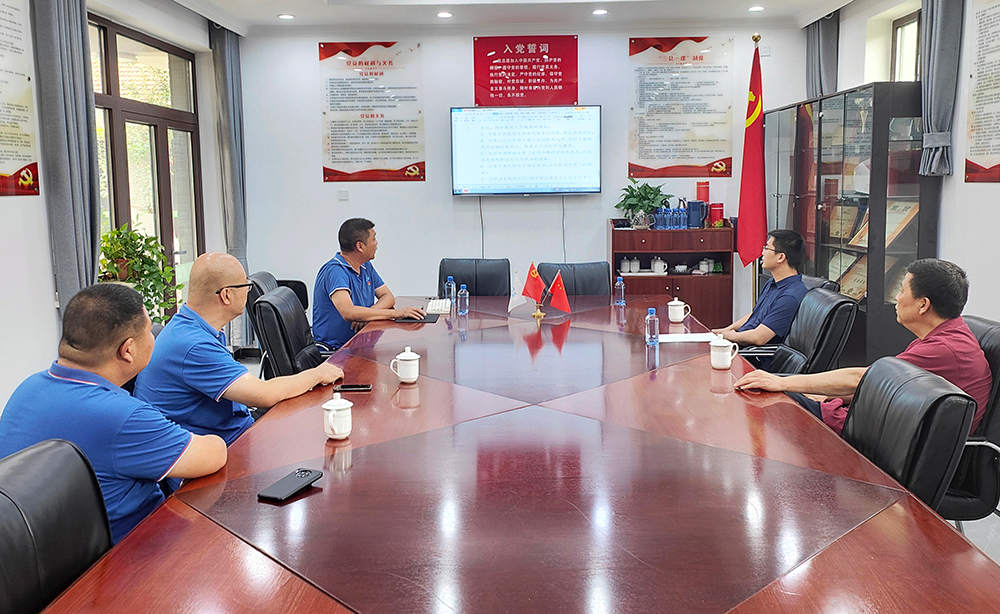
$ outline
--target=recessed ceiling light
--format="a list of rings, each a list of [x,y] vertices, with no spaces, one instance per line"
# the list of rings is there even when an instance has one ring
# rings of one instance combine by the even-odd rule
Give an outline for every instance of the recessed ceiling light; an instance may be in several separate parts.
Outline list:
[[[294,19],[294,15],[290,14],[281,14],[277,15],[278,18],[284,20],[290,20]]]
[[[601,16],[605,15],[609,12],[605,9],[595,9],[593,12],[594,15]]]
[[[759,12],[765,10],[765,7],[757,5],[749,7],[748,11],[753,12]]]
[[[451,12],[442,11],[437,14],[438,17],[444,19],[450,18],[453,16]]]

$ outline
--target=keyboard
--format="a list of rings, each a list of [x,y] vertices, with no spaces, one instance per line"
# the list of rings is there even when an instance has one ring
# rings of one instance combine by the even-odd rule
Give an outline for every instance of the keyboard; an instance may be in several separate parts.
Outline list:
[[[449,299],[445,298],[439,299],[431,299],[428,304],[426,309],[426,313],[431,314],[449,314],[451,310],[451,303]]]

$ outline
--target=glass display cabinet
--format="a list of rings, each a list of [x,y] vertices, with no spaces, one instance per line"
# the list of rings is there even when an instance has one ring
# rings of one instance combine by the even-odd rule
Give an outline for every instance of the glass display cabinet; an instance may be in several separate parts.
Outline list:
[[[859,301],[860,311],[841,361],[841,366],[866,365],[880,357],[900,353],[915,337],[895,321],[895,299],[909,263],[918,258],[936,257],[941,178],[918,175],[922,146],[920,82],[875,83],[765,113],[765,162],[769,228],[792,228],[806,239],[806,259],[800,272],[838,282],[842,293]]]

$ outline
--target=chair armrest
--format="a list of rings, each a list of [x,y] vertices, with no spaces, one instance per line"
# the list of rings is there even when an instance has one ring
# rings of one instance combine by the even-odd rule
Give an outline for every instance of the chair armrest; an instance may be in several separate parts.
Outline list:
[[[997,445],[987,440],[983,437],[969,437],[965,444],[966,447],[987,447],[993,450],[995,455],[1000,456],[1000,446]]]
[[[765,357],[770,357],[775,354],[779,346],[775,344],[768,344],[770,345],[752,346],[748,346],[740,349],[738,353],[742,356]]]
[[[303,310],[308,310],[309,304],[308,293],[308,289],[305,283],[300,280],[277,280],[278,285],[281,286],[290,288],[296,295],[302,305]]]

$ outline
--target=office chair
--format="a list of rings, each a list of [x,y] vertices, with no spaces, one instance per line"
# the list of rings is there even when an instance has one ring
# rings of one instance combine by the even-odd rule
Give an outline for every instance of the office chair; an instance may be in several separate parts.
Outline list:
[[[259,339],[264,353],[261,361],[266,361],[273,376],[292,375],[321,364],[329,354],[315,342],[303,309],[294,292],[286,287],[278,287],[259,298],[254,304],[253,313],[260,327]]]
[[[605,261],[584,263],[539,263],[536,269],[547,287],[550,286],[556,275],[560,271],[567,295],[611,295],[611,268],[609,263]]]
[[[125,390],[131,395],[134,393],[134,387],[137,379],[137,375],[121,386]],[[154,338],[155,339],[163,329],[164,325],[158,322],[153,322],[151,326],[151,332]]]
[[[982,519],[994,512],[1000,502],[1000,412],[996,411],[1000,403],[1000,323],[976,316],[963,316],[966,322],[978,340],[990,366],[993,382],[987,407],[976,431],[968,439],[956,473],[938,509],[941,516],[956,523],[958,530],[965,532],[961,522]]]
[[[448,276],[453,276],[457,287],[465,283],[470,296],[509,296],[511,292],[510,264],[508,259],[477,259],[469,258],[459,259],[445,258],[440,260],[439,269],[438,297],[445,298],[444,286]]]
[[[823,372],[835,368],[848,338],[858,311],[858,304],[851,298],[823,288],[814,288],[805,294],[795,314],[789,332],[783,343],[748,347],[740,350],[741,356],[754,358],[773,357],[768,370],[774,373],[791,374]]]
[[[842,433],[845,440],[933,509],[937,509],[957,468],[976,407],[974,400],[948,381],[895,357],[886,357],[875,361],[859,382]]]
[[[248,276],[253,285],[249,288],[244,316],[250,323],[252,332],[256,340],[260,338],[260,326],[253,311],[253,305],[260,297],[279,287],[287,287],[293,290],[301,304],[303,311],[307,310],[309,305],[308,290],[304,282],[297,280],[277,280],[269,271],[259,271]],[[262,359],[261,376],[265,379],[269,379],[274,376],[269,363]]]
[[[69,441],[54,439],[41,442],[0,460],[0,542],[3,554],[0,558],[0,614],[36,612],[46,606],[112,546],[112,536],[101,490],[92,467],[81,450]]]
[[[822,288],[836,293],[840,293],[840,286],[837,282],[824,278],[816,277],[803,274],[802,276],[802,280],[805,286],[809,289],[818,288]]]

